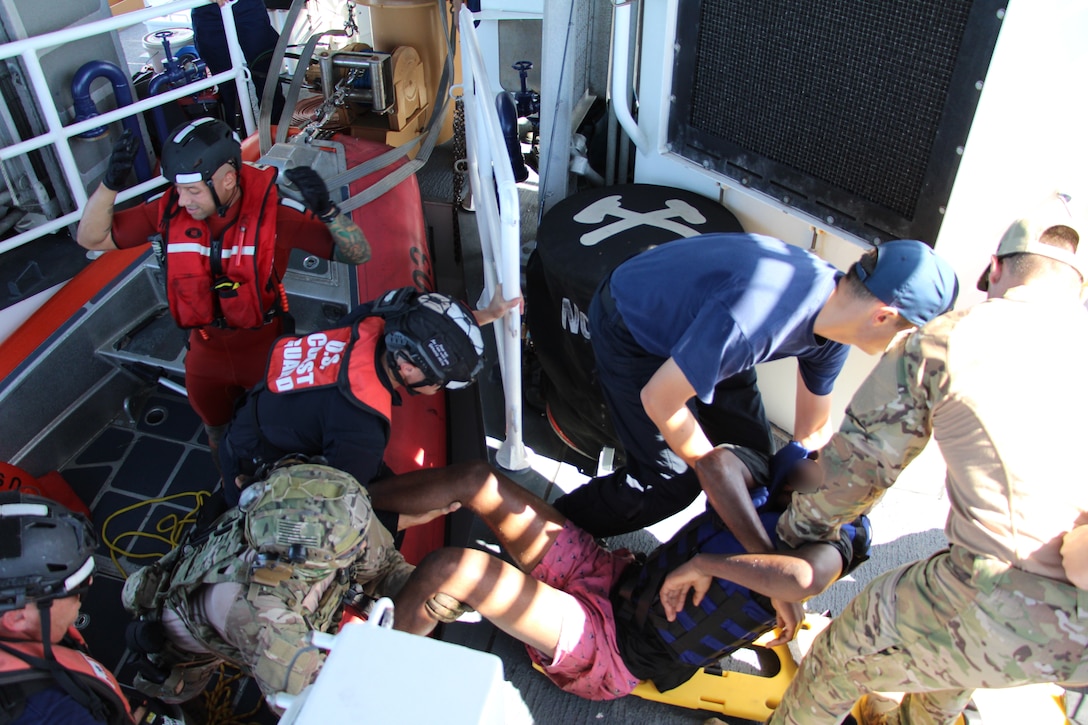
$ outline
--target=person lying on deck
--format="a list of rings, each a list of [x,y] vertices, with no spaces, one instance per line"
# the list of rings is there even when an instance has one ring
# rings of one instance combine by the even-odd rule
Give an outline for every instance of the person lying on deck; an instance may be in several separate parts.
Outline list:
[[[481,461],[454,465],[437,478],[432,470],[398,477],[394,483],[377,482],[370,486],[374,507],[411,515],[461,504],[483,519],[515,562],[516,567],[485,551],[457,548],[443,548],[426,556],[396,597],[396,629],[426,635],[450,615],[435,604],[448,598],[472,607],[504,631],[525,643],[530,656],[561,689],[589,699],[607,700],[627,695],[643,680],[652,680],[661,692],[686,682],[699,668],[713,663],[779,625],[780,633],[771,645],[792,640],[803,614],[799,602],[818,593],[867,559],[871,533],[866,519],[842,528],[839,539],[776,553],[775,525],[793,489],[807,489],[819,483],[819,468],[798,445],[776,457],[782,484],[758,491],[731,490],[730,528],[709,508],[642,561],[625,550],[610,551],[562,516],[554,507]],[[706,457],[701,465],[724,465],[726,449]]]

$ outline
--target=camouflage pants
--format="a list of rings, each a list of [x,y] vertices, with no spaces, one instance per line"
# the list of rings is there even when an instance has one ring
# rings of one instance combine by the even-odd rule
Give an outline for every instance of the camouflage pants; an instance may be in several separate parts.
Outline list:
[[[769,722],[775,724],[839,723],[860,696],[870,691],[906,692],[901,706],[887,721],[909,723],[953,723],[977,688],[1000,688],[1039,682],[1082,684],[1088,680],[1088,592],[1016,569],[992,559],[976,557],[958,547],[885,574],[870,583],[816,641]]]

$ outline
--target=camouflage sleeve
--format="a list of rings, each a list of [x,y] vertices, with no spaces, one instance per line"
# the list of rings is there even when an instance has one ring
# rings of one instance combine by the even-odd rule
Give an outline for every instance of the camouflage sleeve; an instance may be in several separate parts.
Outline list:
[[[232,607],[227,623],[236,636],[236,646],[249,666],[254,678],[267,701],[280,690],[296,695],[315,679],[325,659],[325,653],[318,649],[308,649],[307,637],[312,628],[301,614],[293,611],[271,591],[266,590],[238,602]]]
[[[824,469],[824,484],[815,492],[794,494],[790,505],[779,521],[777,531],[780,538],[794,547],[806,541],[833,541],[840,526],[871,510],[904,469],[922,450],[930,438],[932,411],[946,384],[945,336],[928,328],[907,336],[885,354],[851,400],[841,427],[821,453],[820,461]]]
[[[415,567],[406,562],[403,556],[395,547],[393,536],[376,517],[371,519],[367,535],[367,542],[363,556],[354,563],[352,570],[353,580],[362,585],[364,590],[373,597],[396,596]]]

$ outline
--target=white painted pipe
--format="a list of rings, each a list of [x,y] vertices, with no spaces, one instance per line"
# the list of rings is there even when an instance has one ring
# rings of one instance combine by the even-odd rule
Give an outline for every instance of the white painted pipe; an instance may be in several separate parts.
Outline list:
[[[650,153],[650,143],[647,134],[639,127],[628,106],[629,88],[628,83],[630,58],[631,2],[622,2],[613,5],[613,65],[611,73],[611,99],[615,115],[619,123],[641,152]]]
[[[517,187],[510,164],[481,50],[475,33],[473,13],[463,6],[458,19],[459,23],[466,123],[466,144],[469,160],[469,171],[484,262],[484,297],[489,300],[496,294],[502,294],[508,300],[520,296],[520,213]],[[521,314],[516,308],[494,323],[504,390],[506,435],[496,454],[497,464],[509,470],[523,470],[529,466],[522,435]]]

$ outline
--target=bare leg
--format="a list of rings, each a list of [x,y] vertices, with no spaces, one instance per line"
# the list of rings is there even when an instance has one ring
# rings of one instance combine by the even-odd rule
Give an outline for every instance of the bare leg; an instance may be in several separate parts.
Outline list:
[[[424,559],[396,598],[395,629],[425,635],[433,630],[437,622],[428,612],[424,602],[436,592],[442,592],[470,605],[500,629],[550,657],[554,656],[565,612],[578,605],[572,596],[544,584],[491,554],[478,550],[446,548],[431,553]]]
[[[444,468],[419,471],[376,482],[368,485],[374,508],[408,514],[420,514],[447,506],[456,500],[480,517],[496,535],[500,543],[523,571],[529,572],[540,562],[567,521],[554,507],[525,489],[483,461],[458,464]],[[441,590],[452,596],[457,596],[453,591]]]

